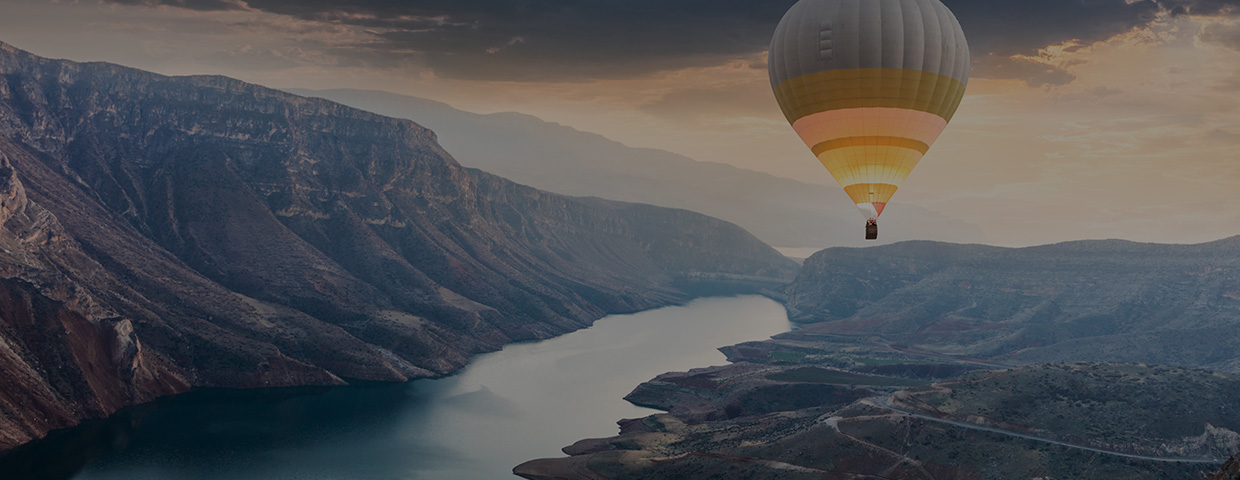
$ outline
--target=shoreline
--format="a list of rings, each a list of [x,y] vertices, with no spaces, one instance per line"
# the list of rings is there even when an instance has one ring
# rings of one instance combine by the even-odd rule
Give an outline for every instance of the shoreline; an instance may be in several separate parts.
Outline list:
[[[31,442],[27,442],[0,454],[0,471],[12,471],[14,465],[20,466],[25,458],[39,458],[42,451],[51,450],[64,450],[63,445],[79,440],[83,431],[90,437],[92,430],[106,430],[109,425],[119,422],[124,423],[134,418],[141,418],[148,412],[170,406],[190,404],[211,404],[254,401],[279,401],[349,389],[381,389],[410,384],[419,380],[436,380],[449,378],[459,375],[484,355],[496,353],[511,346],[537,343],[594,328],[599,320],[612,316],[632,315],[664,308],[684,306],[698,300],[712,298],[731,298],[747,296],[763,296],[755,292],[689,296],[680,301],[646,309],[605,314],[593,320],[587,325],[547,339],[517,341],[504,344],[497,349],[472,355],[469,362],[445,375],[421,377],[399,382],[387,382],[351,379],[344,385],[302,385],[271,387],[241,388],[209,387],[193,388],[185,392],[157,398],[149,402],[125,406],[105,417],[86,419],[71,427],[54,430],[47,435]]]

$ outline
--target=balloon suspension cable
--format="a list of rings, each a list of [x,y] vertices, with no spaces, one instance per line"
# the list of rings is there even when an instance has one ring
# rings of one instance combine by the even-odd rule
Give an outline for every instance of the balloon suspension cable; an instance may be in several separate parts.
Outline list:
[[[866,240],[876,240],[878,236],[878,226],[876,218],[871,218],[867,220],[866,227]]]

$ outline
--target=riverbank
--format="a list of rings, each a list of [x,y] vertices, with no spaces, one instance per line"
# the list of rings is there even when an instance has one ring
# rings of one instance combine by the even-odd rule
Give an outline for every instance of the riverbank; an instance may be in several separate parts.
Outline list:
[[[236,392],[210,399],[204,392],[122,412],[119,416],[33,445],[47,447],[26,457],[45,468],[76,457],[80,465],[58,478],[184,480],[207,478],[253,479],[316,478],[380,479],[417,474],[417,478],[468,480],[512,478],[511,466],[529,458],[556,454],[561,446],[578,438],[614,434],[616,418],[645,416],[655,412],[622,400],[630,386],[670,368],[727,363],[716,346],[785,332],[790,327],[781,304],[756,296],[695,299],[686,304],[632,314],[608,316],[589,328],[544,341],[515,344],[474,359],[465,369],[450,377],[399,384],[319,389]]]
[[[513,472],[529,480],[739,478],[761,479],[996,478],[1068,478],[1089,472],[1090,478],[1195,480],[1214,470],[1240,447],[1240,422],[1233,413],[1240,410],[1240,377],[1212,371],[1130,364],[1088,363],[1035,365],[1005,369],[962,362],[951,368],[938,358],[912,356],[882,358],[853,356],[850,364],[843,364],[846,354],[787,349],[792,333],[770,342],[782,348],[756,349],[753,344],[725,349],[735,364],[664,374],[640,385],[625,398],[666,412],[623,421],[620,436],[578,441],[562,451],[571,456],[533,460],[517,466]]]

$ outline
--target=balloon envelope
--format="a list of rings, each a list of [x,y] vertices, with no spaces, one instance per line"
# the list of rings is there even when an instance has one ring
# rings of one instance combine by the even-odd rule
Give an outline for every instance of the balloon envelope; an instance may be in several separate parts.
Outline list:
[[[970,54],[962,29],[951,11],[938,0],[801,0],[790,9],[776,29],[770,49],[769,74],[777,100],[792,127],[868,218],[877,218],[902,183],[950,121],[963,97],[970,66]]]

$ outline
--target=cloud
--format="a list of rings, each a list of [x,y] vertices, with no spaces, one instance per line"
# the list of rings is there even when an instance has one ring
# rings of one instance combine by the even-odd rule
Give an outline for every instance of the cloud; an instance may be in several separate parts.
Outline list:
[[[191,10],[206,11],[244,10],[248,8],[243,0],[105,0],[109,3],[113,3],[122,5],[156,7],[170,7],[183,8]]]
[[[295,47],[267,48],[245,45],[234,49],[205,56],[200,59],[209,64],[216,64],[234,66],[239,66],[256,71],[285,69],[309,65],[330,66],[339,64],[337,57],[316,51]]]
[[[1034,58],[1017,55],[1005,57],[992,54],[975,60],[971,76],[979,78],[1006,79],[1013,79],[1022,80],[1032,87],[1055,86],[1065,85],[1073,81],[1076,77],[1063,68]]]
[[[345,3],[320,0],[250,0],[249,6],[263,11],[330,23],[360,26],[373,30],[377,41],[364,47],[376,53],[416,56],[441,77],[481,80],[537,81],[581,81],[602,78],[632,78],[659,71],[721,64],[735,57],[764,52],[775,24],[792,2],[788,0],[756,2],[745,0],[632,0],[621,2],[574,2],[559,0],[434,0],[415,2],[371,0]]]
[[[541,81],[578,81],[605,78],[632,78],[659,71],[716,65],[765,51],[775,25],[795,0],[637,0],[615,1],[528,0],[247,0],[104,0],[128,5],[171,6],[197,10],[251,9],[325,24],[366,28],[374,39],[355,45],[360,55],[388,65],[405,63],[379,57],[415,57],[441,77],[477,80]],[[1240,10],[1240,0],[1041,0],[1037,1],[945,0],[966,29],[981,77],[1026,79],[1031,85],[1055,85],[1071,81],[1071,75],[1061,67],[1046,69],[1014,55],[1030,55],[1043,47],[1074,41],[1084,46],[1147,24],[1162,15],[1230,15]]]
[[[1218,45],[1236,50],[1240,50],[1240,23],[1226,22],[1212,22],[1204,25],[1197,38],[1200,42]]]
[[[1203,139],[1208,142],[1233,146],[1240,145],[1240,133],[1237,133],[1224,130],[1220,128],[1216,128],[1204,135]]]
[[[1236,92],[1240,92],[1240,72],[1237,72],[1236,74],[1228,78],[1222,80],[1212,85],[1212,89],[1218,91],[1227,93]]]

